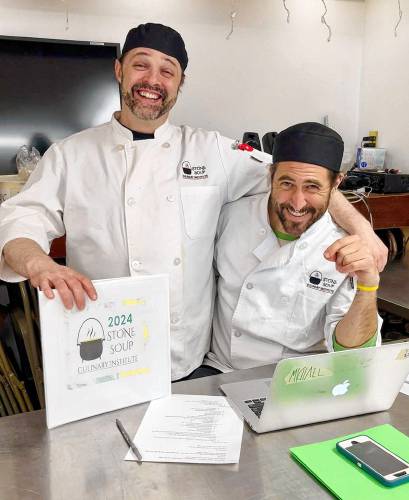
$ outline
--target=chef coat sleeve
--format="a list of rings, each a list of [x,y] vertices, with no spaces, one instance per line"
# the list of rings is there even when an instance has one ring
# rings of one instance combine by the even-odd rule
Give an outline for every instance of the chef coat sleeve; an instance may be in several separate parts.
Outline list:
[[[264,193],[270,190],[270,184],[269,167],[271,163],[271,156],[257,150],[250,152],[232,148],[234,141],[218,134],[216,136],[222,165],[227,179],[227,203],[236,200],[244,196]]]
[[[0,208],[0,278],[6,281],[15,282],[25,279],[10,268],[4,260],[3,251],[4,246],[7,242],[16,238],[28,238],[33,240],[48,254],[52,240],[65,234],[63,219],[63,204],[65,188],[65,179],[62,155],[57,145],[53,145],[47,151],[32,174],[21,192],[3,203]]]
[[[348,276],[336,291],[326,306],[326,314],[324,331],[327,350],[330,352],[334,352],[334,343],[333,341],[336,327],[338,323],[348,311],[355,297],[356,291],[356,282],[353,289]],[[378,328],[376,334],[376,345],[381,345],[381,335],[380,333],[382,324],[382,320],[378,314]]]

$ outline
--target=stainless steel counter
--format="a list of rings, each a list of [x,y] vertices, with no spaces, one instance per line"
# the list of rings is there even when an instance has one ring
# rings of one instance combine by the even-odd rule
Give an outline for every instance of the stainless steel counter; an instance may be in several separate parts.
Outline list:
[[[409,320],[409,247],[407,253],[401,260],[395,261],[387,265],[385,269],[381,274],[381,280],[378,295],[378,307],[386,311],[400,316]]]
[[[384,423],[390,423],[409,435],[409,397],[400,394],[390,411],[258,435],[245,427],[240,462],[235,465],[204,465],[144,463],[139,467],[137,463],[123,461],[127,448],[115,425],[115,418],[119,416],[133,437],[148,405],[140,405],[73,423],[50,431],[46,428],[44,410],[0,419],[0,498],[7,500],[85,500],[89,499],[108,500],[130,499],[147,500],[187,499],[192,500],[230,499],[239,500],[283,499],[287,500],[332,498],[330,494],[289,457],[288,449],[293,446],[332,438]],[[222,382],[270,376],[274,368],[270,366],[173,384],[173,393],[208,394],[219,394],[218,387]]]

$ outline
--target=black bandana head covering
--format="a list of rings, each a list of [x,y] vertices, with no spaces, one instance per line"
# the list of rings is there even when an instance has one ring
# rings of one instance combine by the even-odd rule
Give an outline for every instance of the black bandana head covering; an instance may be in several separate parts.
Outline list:
[[[188,63],[188,58],[184,42],[180,34],[172,28],[160,24],[150,23],[146,23],[130,30],[127,35],[122,51],[122,56],[132,49],[139,47],[144,47],[160,51],[161,52],[177,59],[184,72]]]
[[[336,172],[340,171],[344,149],[344,144],[340,135],[330,128],[315,122],[307,122],[294,125],[280,132],[275,139],[273,149],[273,162],[276,163],[286,161],[292,161],[311,164],[320,166]]]

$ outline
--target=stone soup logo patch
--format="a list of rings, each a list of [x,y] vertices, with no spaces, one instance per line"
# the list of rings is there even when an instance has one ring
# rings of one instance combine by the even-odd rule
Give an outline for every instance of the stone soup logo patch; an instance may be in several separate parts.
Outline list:
[[[332,278],[324,277],[320,271],[315,270],[308,275],[308,280],[306,286],[315,290],[326,293],[333,294],[335,290],[338,281]]]
[[[205,179],[209,178],[206,172],[207,169],[205,165],[192,165],[190,161],[184,160],[181,164],[183,175],[183,179],[187,179],[196,180]]]

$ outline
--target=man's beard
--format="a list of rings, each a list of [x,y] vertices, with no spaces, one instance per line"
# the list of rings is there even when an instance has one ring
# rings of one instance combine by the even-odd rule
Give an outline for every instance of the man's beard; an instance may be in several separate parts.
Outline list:
[[[321,208],[316,208],[306,205],[300,212],[312,215],[308,219],[299,222],[287,219],[286,216],[288,207],[294,211],[294,210],[290,203],[286,203],[278,204],[273,198],[271,201],[272,212],[277,214],[285,232],[295,236],[299,236],[303,233],[317,221],[320,219],[327,209],[329,204],[329,198],[327,201]]]
[[[138,119],[145,120],[155,120],[169,112],[176,102],[177,96],[169,98],[167,91],[158,85],[152,85],[145,83],[139,83],[134,85],[129,92],[124,90],[121,81],[121,94],[125,104]],[[155,103],[155,101],[143,103],[137,98],[134,98],[135,93],[141,88],[159,93],[162,98],[159,103]]]

